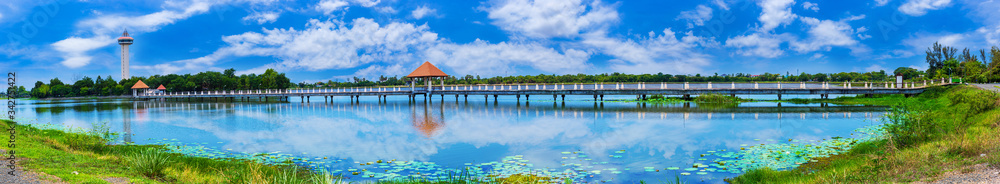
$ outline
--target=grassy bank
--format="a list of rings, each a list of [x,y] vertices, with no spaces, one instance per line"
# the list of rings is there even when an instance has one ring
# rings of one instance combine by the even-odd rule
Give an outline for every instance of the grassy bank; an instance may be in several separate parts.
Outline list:
[[[907,182],[929,180],[945,172],[959,170],[967,166],[982,163],[1000,165],[1000,131],[997,127],[1000,123],[1000,108],[996,108],[1000,102],[997,94],[968,86],[933,87],[922,94],[909,98],[898,96],[890,96],[868,99],[842,99],[838,101],[851,101],[861,104],[879,104],[892,103],[895,107],[884,119],[887,138],[875,141],[860,143],[847,153],[823,159],[819,162],[807,164],[792,170],[778,171],[767,169],[752,170],[738,177],[727,179],[730,183],[866,183]]]
[[[185,156],[178,154],[165,152],[162,146],[148,145],[107,145],[108,140],[114,137],[113,133],[98,128],[84,132],[69,133],[58,130],[40,129],[25,125],[16,125],[17,133],[15,137],[17,152],[18,166],[34,172],[41,172],[58,177],[64,182],[75,183],[106,183],[105,178],[127,178],[134,183],[297,183],[317,181],[323,179],[306,170],[290,166],[267,165],[241,160],[217,160]],[[0,136],[0,141],[9,142],[10,136]],[[15,125],[12,121],[2,121],[7,127]],[[9,150],[8,144],[2,144],[0,149]]]

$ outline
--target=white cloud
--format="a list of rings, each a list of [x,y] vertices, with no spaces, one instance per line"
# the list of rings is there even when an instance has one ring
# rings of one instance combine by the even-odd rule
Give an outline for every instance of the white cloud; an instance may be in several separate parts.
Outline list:
[[[592,46],[600,50],[604,53],[616,57],[610,63],[612,71],[617,71],[637,73],[653,73],[660,72],[682,74],[688,74],[701,72],[701,68],[709,64],[709,56],[695,50],[699,50],[698,46],[706,44],[709,40],[701,37],[693,36],[690,31],[678,39],[678,35],[669,29],[665,29],[659,35],[654,32],[649,32],[648,37],[636,40],[628,39],[624,40],[606,37],[605,34],[599,33],[588,34],[582,43]]]
[[[916,34],[909,38],[902,40],[903,44],[907,45],[916,50],[922,51],[931,46],[936,42],[944,46],[960,47],[970,47],[967,45],[968,41],[965,34]]]
[[[729,10],[729,8],[725,1],[723,0],[713,0],[713,2],[712,3],[716,5],[720,8],[724,10]]]
[[[876,72],[882,70],[886,70],[885,68],[877,64],[874,64],[870,66],[865,68],[862,72]]]
[[[65,59],[61,63],[65,66],[72,68],[78,68],[86,65],[90,63],[92,57],[86,54],[85,52],[109,45],[116,42],[113,39],[107,36],[101,36],[99,37],[85,38],[71,37],[52,44],[52,47],[56,50],[64,53],[63,58]]]
[[[834,46],[852,46],[859,43],[852,36],[854,32],[853,28],[844,21],[823,20],[807,17],[803,17],[801,20],[805,23],[810,26],[808,33],[809,33],[809,38],[803,41],[792,41],[790,44],[792,48],[799,52],[808,52],[820,50],[828,50]]]
[[[347,1],[341,0],[323,0],[316,5],[315,9],[326,14],[330,14],[335,11],[344,10],[346,10],[348,5],[349,5]]]
[[[504,30],[521,34],[530,37],[539,38],[562,37],[575,37],[581,33],[604,27],[619,20],[619,14],[611,5],[603,5],[599,0],[587,4],[580,0],[539,1],[521,0],[497,0],[489,3],[489,7],[483,7],[488,13],[488,17],[493,20],[493,24]]]
[[[695,10],[684,11],[680,12],[680,14],[675,20],[688,20],[688,29],[692,28],[696,26],[703,26],[705,22],[712,18],[712,9],[704,5],[698,5]]]
[[[914,65],[910,65],[909,68],[913,68],[918,70],[921,71],[925,71],[927,68],[927,66],[920,66]]]
[[[815,11],[813,12],[818,12],[819,10],[818,4],[809,2],[804,2],[802,5],[804,9],[811,10]]]
[[[858,28],[855,31],[856,35],[860,40],[864,40],[868,39],[872,37],[872,36],[864,33],[868,31],[868,30],[869,29],[863,26]]]
[[[794,5],[794,0],[763,0],[757,4],[762,7],[762,12],[758,19],[763,25],[759,28],[760,31],[765,32],[770,31],[779,26],[789,24],[793,22],[797,16],[791,12],[791,6]]]
[[[278,62],[259,67],[254,69],[275,68],[281,70],[305,70],[312,71],[330,69],[346,69],[369,65],[368,71],[382,70],[387,71],[392,67],[372,68],[373,65],[403,65],[408,68],[425,60],[436,63],[440,67],[447,67],[460,74],[502,74],[502,68],[524,66],[532,67],[543,71],[559,73],[579,72],[586,68],[585,61],[589,58],[589,54],[581,50],[567,49],[560,51],[533,43],[514,43],[502,42],[494,44],[479,40],[468,44],[455,44],[439,38],[425,25],[415,25],[407,23],[392,23],[381,25],[370,19],[358,18],[349,24],[335,20],[323,21],[312,19],[303,30],[291,29],[274,29],[229,36],[222,38],[228,45],[207,56],[152,66],[145,66],[141,68],[166,72],[186,70],[199,71],[212,66],[224,58],[246,56],[260,56],[277,58]]]
[[[816,54],[812,54],[814,55],[810,57],[810,60],[815,60],[822,59],[826,57],[825,55],[818,53],[814,53]]]
[[[355,5],[369,8],[378,5],[380,2],[380,0],[323,0],[316,4],[314,8],[318,11],[328,15],[332,14],[334,12],[343,10],[346,11],[351,4]],[[392,12],[396,11],[390,7],[387,8],[383,7],[375,10],[383,12],[387,11]]]
[[[588,66],[586,62],[589,58],[589,53],[579,50],[567,49],[560,52],[554,49],[537,44],[527,43],[511,43],[503,42],[492,44],[478,39],[470,44],[458,44],[444,43],[428,49],[422,54],[429,60],[433,62],[442,62],[448,67],[461,74],[474,74],[497,75],[505,74],[505,71],[515,72],[517,66],[526,66],[546,72],[550,72],[562,74],[575,73],[584,71]]]
[[[987,27],[983,27],[976,30],[976,33],[982,34],[986,42],[986,44],[991,45],[1000,45],[1000,24],[996,27],[991,29]]]
[[[935,10],[940,9],[950,4],[952,0],[909,0],[898,8],[899,11],[912,16],[921,16],[927,13],[928,10]]]
[[[382,7],[376,7],[375,10],[381,13],[392,14],[394,14],[398,12],[397,10],[390,6],[384,6]]]
[[[765,33],[753,33],[755,34],[734,37],[726,40],[725,46],[730,47],[741,48],[737,53],[744,56],[756,56],[768,58],[775,58],[784,54],[784,51],[780,48],[782,43],[787,39],[787,35],[773,35]]]
[[[366,7],[372,7],[380,3],[381,0],[353,0],[353,2],[361,6]]]
[[[909,50],[896,49],[896,50],[889,51],[889,52],[879,56],[877,59],[881,60],[882,59],[889,59],[904,58],[908,58],[916,55],[915,53]]]
[[[123,28],[127,28],[133,31],[132,33],[143,32],[149,32],[157,30],[161,27],[167,25],[172,24],[179,20],[185,19],[193,15],[204,13],[208,11],[210,4],[202,2],[197,2],[183,3],[173,2],[169,3],[165,3],[164,7],[170,8],[158,12],[135,17],[124,16],[120,15],[107,15],[81,21],[75,26],[95,36],[84,38],[74,36],[51,44],[56,51],[62,52],[61,58],[65,59],[61,62],[64,66],[72,68],[77,68],[85,66],[91,62],[92,57],[87,54],[89,51],[116,43],[110,36],[120,34]]]
[[[419,6],[418,8],[413,11],[412,12],[412,16],[416,19],[420,19],[426,16],[435,14],[436,13],[436,9],[433,9],[426,6]]]
[[[891,1],[889,0],[875,0],[875,6],[878,7],[883,6],[889,3]]]
[[[111,33],[120,34],[123,28],[128,28],[134,31],[150,32],[157,30],[161,27],[167,25],[172,24],[179,20],[182,20],[194,15],[204,13],[208,11],[211,4],[200,2],[193,2],[180,9],[170,9],[136,17],[117,15],[102,16],[95,18],[82,21],[76,27],[85,28],[90,28],[94,34],[106,34]]]
[[[275,22],[279,16],[280,16],[281,12],[255,12],[243,18],[244,21],[253,21],[259,23],[257,24],[271,23]]]

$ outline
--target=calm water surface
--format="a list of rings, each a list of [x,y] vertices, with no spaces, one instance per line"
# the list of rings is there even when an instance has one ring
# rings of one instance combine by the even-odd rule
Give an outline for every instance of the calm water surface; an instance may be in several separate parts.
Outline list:
[[[306,158],[297,163],[347,176],[354,180],[365,180],[412,176],[437,177],[468,168],[478,175],[528,173],[568,177],[587,182],[633,183],[642,180],[655,182],[671,180],[695,163],[712,163],[701,159],[704,153],[739,150],[741,146],[777,143],[790,139],[806,141],[822,140],[838,136],[849,137],[855,129],[879,123],[875,120],[886,111],[881,107],[847,106],[812,104],[745,103],[736,108],[706,108],[691,104],[673,104],[661,105],[611,102],[595,103],[588,97],[567,97],[567,102],[537,101],[516,103],[512,97],[501,97],[500,103],[486,102],[480,96],[456,103],[455,97],[435,98],[430,102],[408,103],[404,97],[390,97],[388,103],[378,103],[375,97],[364,97],[360,103],[349,103],[346,97],[338,97],[331,103],[324,103],[321,97],[312,99],[312,103],[300,103],[295,97],[291,103],[227,102],[145,102],[80,100],[54,101],[21,101],[17,113],[31,124],[55,124],[72,127],[90,128],[94,122],[109,122],[113,131],[128,132],[120,139],[139,144],[167,144],[193,147],[188,152],[210,152],[209,157],[224,155],[259,155],[263,153],[279,158]],[[680,177],[690,182],[720,183],[723,178],[737,176],[736,172],[720,170]],[[667,170],[677,166],[682,170]]]

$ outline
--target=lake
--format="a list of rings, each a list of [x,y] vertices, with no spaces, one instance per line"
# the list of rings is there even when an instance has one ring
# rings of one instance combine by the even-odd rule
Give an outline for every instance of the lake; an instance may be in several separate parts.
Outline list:
[[[118,141],[139,144],[164,144],[181,153],[212,158],[242,158],[274,163],[290,162],[358,180],[416,177],[434,179],[460,174],[484,177],[492,175],[531,174],[556,178],[570,178],[577,182],[636,183],[641,180],[649,182],[671,181],[676,177],[694,183],[723,183],[722,179],[735,176],[751,167],[791,168],[810,161],[812,157],[837,154],[858,139],[864,139],[887,109],[883,107],[761,102],[742,103],[737,107],[703,107],[694,103],[652,104],[617,102],[594,102],[590,96],[567,96],[567,102],[546,100],[517,103],[513,97],[500,97],[499,103],[471,97],[467,102],[447,98],[409,103],[405,97],[390,97],[388,102],[379,103],[375,97],[363,97],[359,103],[349,103],[347,97],[336,97],[330,104],[313,99],[311,103],[300,103],[296,97],[289,103],[267,102],[199,102],[96,100],[19,100],[18,115],[23,122],[43,127],[73,127],[90,128],[93,124],[106,123],[116,132],[125,132]],[[634,96],[610,96],[605,99],[634,99]],[[807,97],[788,95],[784,98]]]

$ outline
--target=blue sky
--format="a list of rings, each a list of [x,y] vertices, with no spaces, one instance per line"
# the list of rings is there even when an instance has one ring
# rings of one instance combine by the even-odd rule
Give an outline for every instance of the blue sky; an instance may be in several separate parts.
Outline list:
[[[295,82],[335,80],[343,81],[351,77],[403,76],[424,61],[430,61],[449,74],[461,76],[468,74],[480,76],[595,73],[664,73],[677,74],[823,72],[894,70],[897,66],[926,69],[923,51],[935,41],[951,46],[981,49],[1000,44],[1000,0],[869,0],[851,1],[829,0],[691,1],[633,0],[611,1],[569,0],[547,1],[513,0],[468,1],[464,0],[414,1],[378,0],[335,0],[301,1],[262,0],[86,1],[64,0],[47,1],[13,0],[0,3],[0,68],[17,72],[20,83],[29,87],[35,81],[58,77],[65,80],[101,75],[120,79],[120,46],[115,42],[125,28],[136,41],[131,47],[131,75],[138,76],[175,73],[180,74],[234,68],[240,73],[260,73],[269,67],[285,73]]]

